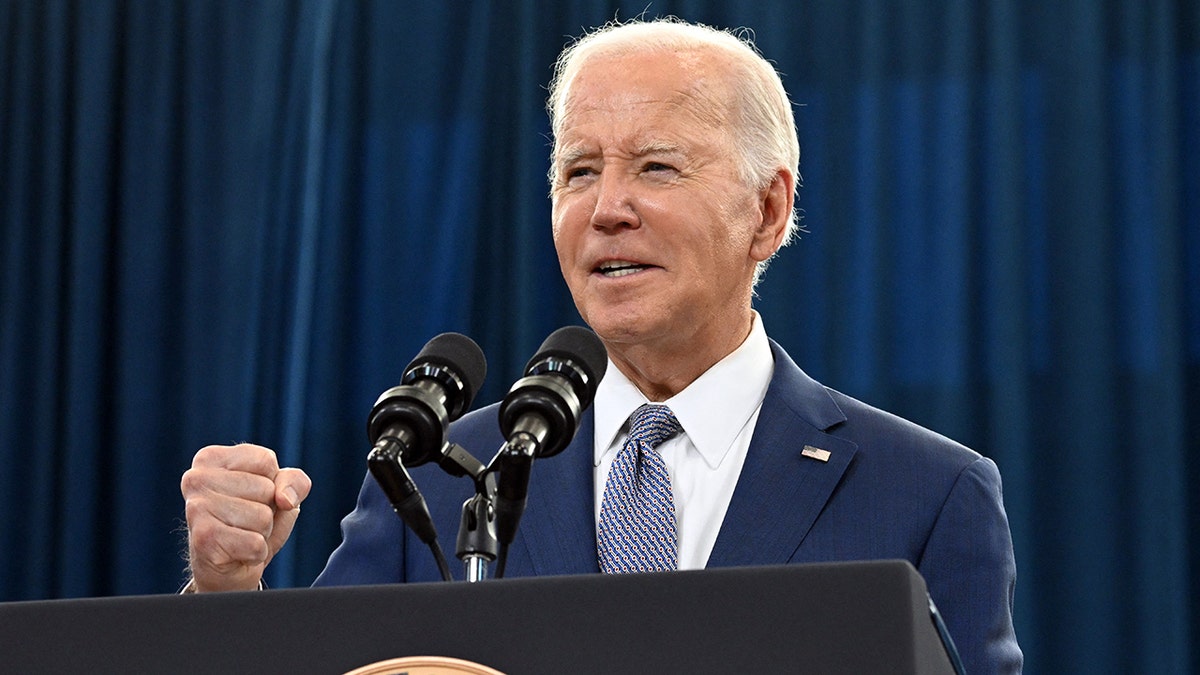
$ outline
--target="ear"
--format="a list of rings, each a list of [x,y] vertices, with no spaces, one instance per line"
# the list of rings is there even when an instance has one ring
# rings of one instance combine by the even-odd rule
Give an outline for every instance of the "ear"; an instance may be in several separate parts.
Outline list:
[[[751,254],[754,260],[761,261],[769,259],[781,246],[791,218],[794,199],[795,176],[787,169],[779,169],[770,183],[759,194],[762,220],[755,232],[751,248]]]

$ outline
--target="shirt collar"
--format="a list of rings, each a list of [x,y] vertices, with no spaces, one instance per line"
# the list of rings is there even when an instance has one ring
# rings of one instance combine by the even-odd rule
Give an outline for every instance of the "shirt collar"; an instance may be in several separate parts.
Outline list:
[[[755,311],[751,333],[738,348],[710,368],[686,388],[665,402],[673,411],[688,437],[710,468],[717,467],[736,438],[761,404],[773,372],[773,358],[761,318]],[[618,437],[632,412],[649,401],[635,385],[610,362],[606,374],[598,386],[594,402],[594,463],[598,466],[603,456],[613,448]]]

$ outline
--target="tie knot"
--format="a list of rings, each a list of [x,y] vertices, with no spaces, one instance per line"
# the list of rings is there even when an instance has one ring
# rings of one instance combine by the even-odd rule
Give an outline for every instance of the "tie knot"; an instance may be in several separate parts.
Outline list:
[[[644,404],[634,411],[630,419],[630,425],[629,438],[642,444],[647,448],[654,448],[664,441],[682,431],[682,427],[669,407],[665,405],[651,404]]]

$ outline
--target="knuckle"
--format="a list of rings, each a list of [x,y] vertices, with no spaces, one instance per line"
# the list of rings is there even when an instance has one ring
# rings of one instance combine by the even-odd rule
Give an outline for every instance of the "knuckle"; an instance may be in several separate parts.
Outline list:
[[[227,450],[226,446],[210,445],[202,448],[194,455],[192,466],[194,467],[211,466],[220,463]]]
[[[235,537],[231,537],[225,544],[224,552],[226,559],[230,562],[235,562],[243,564],[252,564],[261,562],[267,558],[267,547],[266,540],[261,536],[254,533],[242,531]]]
[[[212,511],[212,506],[209,500],[201,496],[198,497],[192,497],[185,500],[184,508],[185,518],[188,524],[189,530],[194,532],[199,528],[211,528],[211,523],[218,521]]]
[[[194,567],[199,565],[218,570],[239,565],[259,563],[266,559],[268,552],[266,538],[260,533],[224,526],[216,521],[206,521],[197,525],[189,534],[190,542],[190,555]]]
[[[181,493],[186,497],[202,491],[205,487],[204,471],[196,468],[192,468],[184,472],[181,477],[180,484]]]
[[[194,520],[189,518],[188,526],[189,542],[194,551],[199,553],[211,549],[213,544],[218,538],[217,532],[219,528],[219,523],[214,519],[198,518]]]

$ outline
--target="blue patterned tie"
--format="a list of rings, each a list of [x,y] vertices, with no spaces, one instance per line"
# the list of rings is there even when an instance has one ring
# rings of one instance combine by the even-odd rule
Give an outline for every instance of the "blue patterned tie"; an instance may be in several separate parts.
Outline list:
[[[670,477],[665,464],[655,448],[662,442],[683,430],[668,406],[645,403],[632,414],[628,438],[611,466],[606,483],[597,532],[597,547],[601,570],[606,573],[646,572],[677,569],[678,554],[675,513]]]

